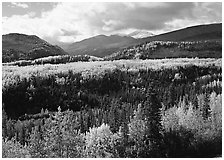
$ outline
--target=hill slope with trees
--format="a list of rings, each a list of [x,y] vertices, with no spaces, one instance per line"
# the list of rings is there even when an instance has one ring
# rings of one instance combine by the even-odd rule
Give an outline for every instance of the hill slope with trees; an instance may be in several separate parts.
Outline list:
[[[34,35],[28,35],[15,33],[11,33],[2,36],[2,61],[4,62],[8,62],[20,60],[31,60],[44,57],[58,55],[63,55],[67,54],[65,51],[58,46],[51,45],[51,44],[45,41]]]
[[[185,41],[195,41],[216,40],[221,41],[222,37],[222,24],[220,23],[218,24],[214,24],[202,25],[194,26],[174,31],[158,35],[156,35],[144,38],[140,38],[136,39],[131,37],[114,35],[110,36],[101,35],[89,38],[82,41],[71,44],[64,48],[65,50],[66,51],[72,55],[84,54],[96,56],[101,57],[109,56],[111,54],[133,46],[139,45],[143,43],[148,43],[154,41],[172,41],[176,42]]]

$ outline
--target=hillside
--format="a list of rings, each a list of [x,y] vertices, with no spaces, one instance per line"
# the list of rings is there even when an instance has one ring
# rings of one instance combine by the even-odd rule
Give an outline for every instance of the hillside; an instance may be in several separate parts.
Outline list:
[[[133,36],[137,35],[136,39],[130,36],[112,35],[111,36],[99,35],[94,37],[70,44],[70,45],[60,46],[64,48],[63,49],[57,46],[52,45],[40,38],[34,35],[29,35],[14,33],[7,34],[2,36],[2,58],[3,62],[8,62],[22,60],[31,60],[44,57],[60,55],[66,55],[68,52],[71,56],[78,55],[87,55],[101,57],[114,57],[111,59],[120,59],[125,57],[129,59],[137,56],[138,58],[140,51],[133,53],[134,48],[144,45],[153,41],[171,41],[175,42],[182,41],[201,41],[208,40],[210,47],[205,46],[201,42],[199,45],[199,50],[190,51],[185,49],[180,50],[180,48],[171,47],[167,48],[156,48],[156,53],[154,49],[152,54],[144,51],[144,58],[154,58],[177,57],[204,57],[202,58],[211,57],[216,58],[221,57],[221,53],[222,23],[219,24],[214,24],[194,26],[170,32],[158,35],[145,38],[137,38],[138,36],[143,34],[136,31]],[[126,54],[126,50],[128,50],[131,48],[132,56]],[[207,50],[201,47],[200,44],[205,47],[207,47]],[[119,53],[119,57],[115,57],[118,55]],[[128,54],[131,52],[127,52]]]
[[[220,23],[216,24],[201,25],[189,27],[182,29],[166,33],[154,36],[141,39],[142,42],[153,41],[159,41],[157,40],[164,41],[192,41],[203,40],[222,39],[222,24]]]
[[[2,58],[3,62],[7,62],[19,60],[32,60],[38,58],[56,55],[62,55],[66,54],[66,52],[58,46],[54,46],[34,35],[28,35],[15,33],[11,33],[2,36]]]
[[[144,59],[167,58],[177,58],[186,57],[190,58],[194,57],[203,58],[222,58],[222,24],[211,24],[209,25],[202,25],[190,27],[179,30],[166,33],[146,38],[143,38],[138,41],[142,43],[136,45],[130,46],[122,50],[116,52],[111,55],[105,57],[106,60],[130,59]]]
[[[182,29],[162,34],[153,36],[149,35],[151,36],[144,38],[139,38],[141,37],[137,31],[132,34],[128,36],[113,35],[109,36],[101,35],[97,36],[87,39],[71,44],[66,47],[64,47],[65,51],[72,55],[85,54],[101,57],[107,56],[111,54],[116,52],[121,51],[125,48],[144,43],[154,41],[192,41],[215,40],[221,40],[222,36],[222,25],[221,23],[219,24],[215,24],[201,25],[189,27]]]
[[[94,56],[103,57],[107,55],[109,55],[117,51],[117,50],[122,49],[128,46],[136,44],[138,41],[132,37],[115,35],[107,36],[103,35],[100,35],[74,43],[63,49],[71,55],[81,55],[85,54]]]
[[[119,51],[111,55],[104,57],[105,60],[109,60],[130,59],[146,59],[177,58],[192,58],[196,57],[201,58],[221,58],[222,56],[222,41],[220,40],[209,40],[205,41],[198,41],[188,42],[184,41],[180,42],[168,41],[155,41],[144,43],[130,47],[127,48],[121,51]]]

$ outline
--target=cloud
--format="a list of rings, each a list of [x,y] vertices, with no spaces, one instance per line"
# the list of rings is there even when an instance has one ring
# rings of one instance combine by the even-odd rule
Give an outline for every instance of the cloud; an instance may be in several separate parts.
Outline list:
[[[207,23],[220,22],[222,21],[222,4],[210,2],[206,3],[196,3],[184,2],[178,3],[176,2],[160,3],[147,2],[143,3],[107,3],[69,3],[58,3],[52,10],[43,12],[40,17],[35,17],[31,14],[23,15],[14,15],[10,17],[3,17],[3,33],[18,32],[28,34],[35,34],[51,42],[61,41],[62,42],[72,42],[100,34],[106,34],[127,33],[128,31],[139,30],[146,30],[155,33],[159,33],[165,31],[170,31],[176,29],[182,28],[187,26]]]
[[[23,3],[15,2],[11,2],[12,7],[19,7],[24,8],[24,9],[29,7],[27,4]]]

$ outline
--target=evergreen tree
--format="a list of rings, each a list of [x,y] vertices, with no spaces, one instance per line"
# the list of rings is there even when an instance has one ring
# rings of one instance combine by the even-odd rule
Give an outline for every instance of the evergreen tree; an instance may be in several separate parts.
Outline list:
[[[121,128],[120,126],[122,135],[124,141],[124,145],[126,145],[128,141],[128,131],[129,133],[128,128],[128,123],[127,116],[126,105],[122,105],[122,114],[121,115],[122,119]]]
[[[210,97],[209,98],[210,95],[206,90],[205,97],[204,96],[205,100],[203,101],[205,101],[205,105],[203,109],[203,115],[202,115],[205,119],[209,117],[210,113],[210,105],[209,107]]]
[[[168,107],[170,108],[174,106],[175,102],[175,86],[173,81],[169,87],[168,98]]]
[[[121,115],[122,121],[121,125],[119,129],[119,134],[121,138],[121,144],[119,148],[119,153],[120,157],[125,157],[125,151],[128,144],[128,140],[129,142],[128,138],[129,130],[128,126],[127,113],[126,105],[122,105],[122,111]]]
[[[118,111],[119,103],[118,104],[117,100],[113,100],[111,103],[111,105],[108,117],[109,119],[109,125],[112,132],[114,133],[118,131],[121,123],[119,120],[119,115]]]
[[[5,138],[7,137],[7,117],[6,113],[4,109],[4,105],[2,108],[2,137]]]
[[[143,117],[146,122],[146,132],[144,145],[146,150],[144,151],[143,156],[148,157],[161,157],[161,155],[159,155],[159,151],[161,144],[162,140],[162,136],[161,131],[162,131],[161,120],[161,114],[160,112],[162,107],[161,103],[157,98],[156,94],[152,87],[152,85],[150,85],[146,93],[146,99],[144,103],[143,104]]]
[[[210,109],[209,104],[209,96],[207,92],[205,94],[201,94],[197,96],[198,101],[198,105],[201,116],[205,119],[206,119],[208,118]]]

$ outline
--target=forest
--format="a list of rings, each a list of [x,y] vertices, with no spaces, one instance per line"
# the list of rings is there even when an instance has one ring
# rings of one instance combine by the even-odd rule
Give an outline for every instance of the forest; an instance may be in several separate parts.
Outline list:
[[[105,60],[109,60],[130,59],[163,59],[164,57],[169,58],[190,58],[194,57],[203,58],[221,58],[222,56],[222,42],[223,41],[215,39],[217,40],[186,41],[182,41],[178,42],[174,41],[152,41],[139,44],[134,46],[128,47],[120,51],[114,53],[104,58]]]
[[[88,62],[77,62],[62,64],[51,64],[24,66],[3,66],[2,93],[2,157],[7,158],[50,158],[82,158],[147,158],[151,157],[158,158],[167,158],[174,157],[183,158],[192,157],[197,158],[222,157],[222,68],[221,59],[178,58],[178,59],[142,60],[127,60]]]

